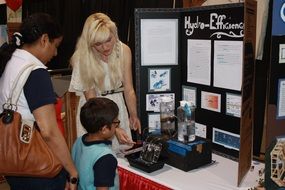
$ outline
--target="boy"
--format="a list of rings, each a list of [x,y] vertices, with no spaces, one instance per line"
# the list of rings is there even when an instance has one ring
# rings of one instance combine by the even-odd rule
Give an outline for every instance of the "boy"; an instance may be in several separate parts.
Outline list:
[[[115,128],[119,127],[120,121],[117,119],[119,111],[118,106],[111,99],[98,97],[90,99],[85,103],[81,109],[80,116],[80,120],[87,133],[77,139],[72,148],[72,156],[78,170],[80,181],[79,179],[78,189],[81,190],[97,189],[98,190],[119,189],[119,183],[116,171],[117,165],[117,160],[111,149],[111,140],[115,133]]]

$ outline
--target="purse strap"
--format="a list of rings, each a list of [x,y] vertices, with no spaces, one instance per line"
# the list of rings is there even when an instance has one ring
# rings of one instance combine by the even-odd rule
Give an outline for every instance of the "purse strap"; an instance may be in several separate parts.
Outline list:
[[[27,65],[22,68],[17,76],[14,81],[7,101],[6,104],[10,108],[14,108],[14,112],[17,108],[17,103],[21,92],[31,72],[37,65],[33,63]]]

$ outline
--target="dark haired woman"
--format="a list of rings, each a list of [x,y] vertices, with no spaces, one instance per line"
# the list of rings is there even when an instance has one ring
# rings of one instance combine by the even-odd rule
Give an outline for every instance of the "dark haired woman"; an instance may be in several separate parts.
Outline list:
[[[45,65],[57,54],[57,49],[62,40],[62,34],[59,25],[48,14],[38,13],[30,16],[25,19],[20,28],[20,32],[13,35],[13,39],[10,44],[2,46],[0,50],[0,72],[1,76],[0,81],[0,106],[5,103],[11,91],[11,87],[16,77],[24,66],[33,63],[37,65],[35,69],[30,73],[21,93],[17,104],[18,108],[17,110],[21,115],[23,120],[32,120],[36,122],[40,129],[43,138],[62,164],[64,169],[57,175],[53,178],[19,177],[21,176],[5,176],[12,190],[61,190],[68,188],[73,190],[77,188],[77,183],[72,184],[66,183],[66,170],[71,178],[77,179],[78,174],[63,136],[60,132],[57,124],[54,104],[56,100],[50,77]],[[1,106],[0,111],[3,111]]]

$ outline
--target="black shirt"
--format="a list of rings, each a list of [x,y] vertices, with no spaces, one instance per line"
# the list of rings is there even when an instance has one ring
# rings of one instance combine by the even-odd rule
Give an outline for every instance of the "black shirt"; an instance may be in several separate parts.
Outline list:
[[[24,86],[24,94],[26,98],[31,112],[40,107],[48,104],[52,104],[56,103],[56,97],[53,88],[50,76],[47,70],[43,68],[32,71],[26,82]]]

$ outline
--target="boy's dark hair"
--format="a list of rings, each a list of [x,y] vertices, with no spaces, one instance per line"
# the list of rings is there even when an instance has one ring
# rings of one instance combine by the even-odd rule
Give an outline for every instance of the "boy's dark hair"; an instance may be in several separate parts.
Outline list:
[[[0,76],[1,76],[4,70],[7,63],[10,59],[13,53],[16,49],[17,48],[21,48],[23,44],[31,44],[37,41],[43,34],[47,34],[51,42],[55,39],[62,36],[62,33],[60,25],[48,14],[44,13],[36,13],[27,17],[21,24],[19,33],[15,33],[12,37],[11,42],[8,44],[4,44],[0,49]]]
[[[80,115],[80,119],[81,123],[88,133],[95,133],[99,131],[104,125],[110,125],[118,115],[119,111],[117,104],[113,101],[107,98],[99,97],[95,98],[92,98],[87,101],[83,106],[81,109]]]

